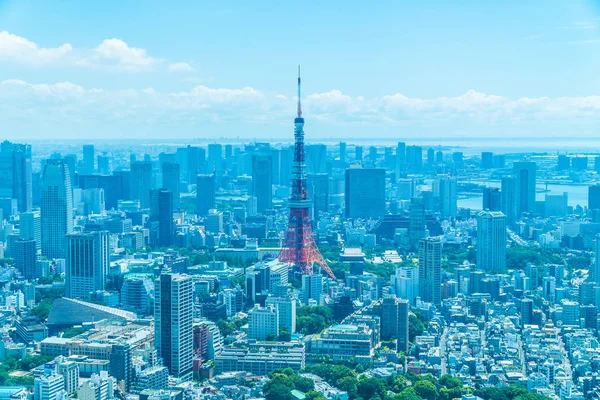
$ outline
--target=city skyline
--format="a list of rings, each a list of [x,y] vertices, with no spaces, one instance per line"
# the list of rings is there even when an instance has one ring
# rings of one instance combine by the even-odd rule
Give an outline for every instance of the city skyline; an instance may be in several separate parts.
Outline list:
[[[280,6],[270,3],[249,7],[187,4],[171,8],[157,3],[120,5],[110,2],[92,7],[75,5],[49,5],[7,1],[0,4],[0,117],[4,119],[7,136],[14,139],[137,138],[289,138],[288,122],[296,103],[290,78],[297,63],[302,63],[305,80],[304,112],[311,117],[307,130],[307,139],[351,137],[442,137],[588,137],[594,135],[600,111],[597,80],[600,11],[595,1],[557,2],[543,9],[530,2],[447,5],[438,2],[428,11],[408,2],[377,8],[356,4],[345,8],[336,3],[325,6],[314,3]],[[289,27],[291,17],[303,21],[304,28]],[[189,23],[196,16],[202,23]],[[112,16],[108,27],[105,15]]]

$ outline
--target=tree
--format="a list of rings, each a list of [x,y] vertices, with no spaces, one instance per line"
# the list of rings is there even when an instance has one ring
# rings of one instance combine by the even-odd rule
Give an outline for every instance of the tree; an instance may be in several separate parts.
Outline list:
[[[300,391],[305,393],[314,390],[315,386],[313,381],[311,379],[303,377],[299,375],[295,374],[294,374],[290,376],[290,377],[296,389]]]
[[[356,398],[358,395],[358,380],[356,377],[346,376],[336,381],[335,386],[339,389],[347,392],[350,398]]]
[[[416,392],[414,388],[412,387],[408,387],[400,392],[395,398],[397,400],[422,400]]]
[[[283,328],[279,330],[278,340],[283,342],[287,342],[291,340],[291,333]]]
[[[437,391],[436,387],[433,383],[428,380],[420,380],[414,384],[414,389],[417,395],[426,400],[437,400]]]
[[[439,383],[449,389],[462,386],[462,382],[459,379],[448,374],[446,374],[439,378]]]
[[[290,378],[286,374],[282,373],[274,373],[269,381],[264,385],[263,390],[264,397],[268,400],[287,400],[291,399],[291,391],[295,388],[294,384]]]
[[[45,298],[40,301],[40,303],[30,310],[29,314],[36,317],[42,321],[44,321],[48,318],[54,299],[50,298]]]
[[[368,379],[361,380],[358,384],[358,394],[364,399],[371,399],[377,396],[381,397],[385,395],[385,386],[383,382],[375,378],[366,378]]]
[[[53,359],[52,357],[37,355],[30,355],[32,356],[27,356],[20,360],[18,365],[20,369],[24,371],[28,371],[36,367],[49,362]]]
[[[416,336],[421,336],[425,329],[425,327],[423,323],[416,315],[410,314],[409,317],[409,341],[414,342]]]

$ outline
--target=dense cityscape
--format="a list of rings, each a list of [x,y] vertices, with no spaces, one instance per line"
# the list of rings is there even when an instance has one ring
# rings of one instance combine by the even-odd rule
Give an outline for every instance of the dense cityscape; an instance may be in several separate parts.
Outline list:
[[[467,152],[460,148],[399,142],[394,146],[367,146],[346,142],[324,144],[315,138],[305,139],[299,76],[297,113],[289,142],[210,143],[181,145],[159,142],[146,144],[51,142],[32,145],[4,141],[0,147],[0,203],[2,214],[0,341],[0,398],[8,400],[104,400],[263,399],[538,400],[545,399],[576,400],[600,397],[600,349],[598,338],[600,295],[600,158],[599,154]],[[575,204],[561,187],[587,192],[584,204]]]

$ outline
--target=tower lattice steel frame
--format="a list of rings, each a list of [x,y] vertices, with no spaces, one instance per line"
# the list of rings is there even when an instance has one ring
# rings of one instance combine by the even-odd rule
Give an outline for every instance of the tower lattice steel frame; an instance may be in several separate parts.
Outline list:
[[[313,275],[313,265],[316,264],[331,277],[335,279],[335,276],[323,258],[315,243],[309,211],[311,204],[307,191],[307,180],[305,170],[304,123],[301,106],[301,88],[300,67],[298,67],[298,94],[297,115],[295,119],[294,138],[295,138],[293,167],[292,172],[292,191],[289,203],[290,212],[284,245],[279,255],[279,260],[295,266],[305,275]]]

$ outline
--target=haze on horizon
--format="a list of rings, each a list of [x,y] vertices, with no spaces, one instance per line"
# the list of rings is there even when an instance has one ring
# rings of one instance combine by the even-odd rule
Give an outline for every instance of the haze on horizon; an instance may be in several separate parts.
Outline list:
[[[303,103],[307,138],[362,138],[595,137],[600,123],[600,4],[596,1],[540,2],[511,0],[502,2],[428,2],[381,2],[377,8],[361,2],[327,2],[308,1],[286,4],[270,1],[257,4],[183,2],[175,6],[156,1],[76,3],[0,1],[0,117],[3,136],[10,139],[213,138],[291,138],[295,106],[296,64],[303,64]]]

